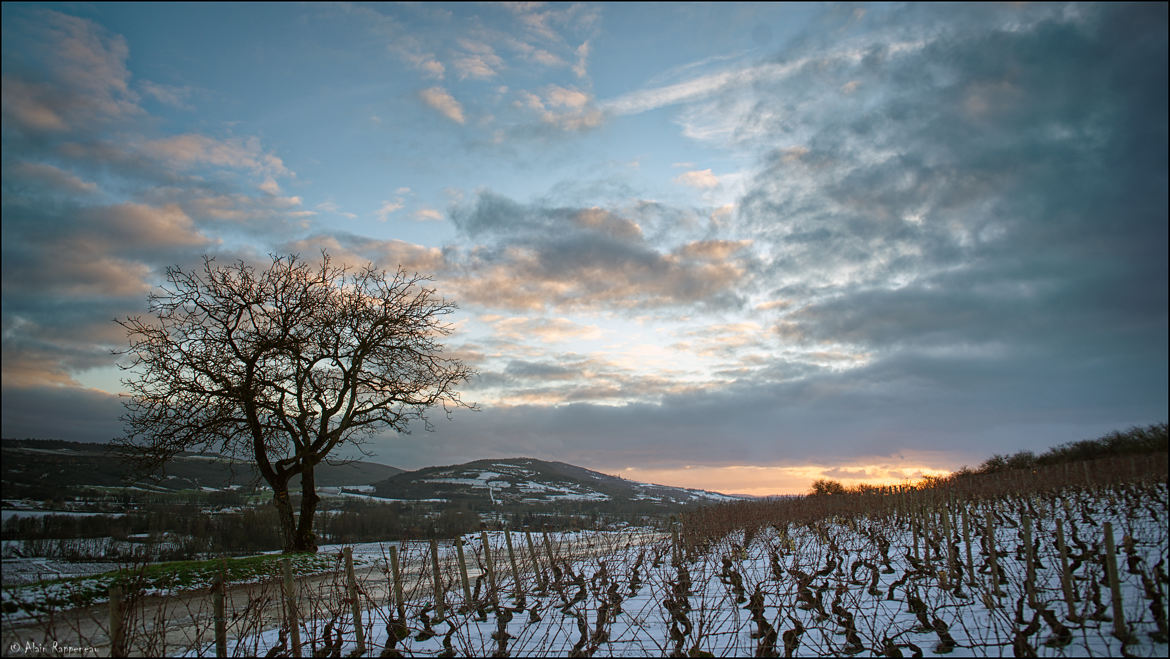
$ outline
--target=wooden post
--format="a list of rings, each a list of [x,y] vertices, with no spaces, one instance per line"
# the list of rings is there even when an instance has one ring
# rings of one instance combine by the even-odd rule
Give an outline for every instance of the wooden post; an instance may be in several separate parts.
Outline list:
[[[1036,608],[1038,607],[1035,587],[1035,563],[1034,548],[1032,542],[1032,521],[1030,513],[1025,509],[1022,514],[1023,530],[1023,541],[1025,545],[1026,578],[1025,585],[1025,589],[1029,606]]]
[[[680,563],[683,559],[681,549],[679,535],[678,523],[676,517],[671,516],[670,520],[672,532],[672,562],[676,564]]]
[[[1069,571],[1068,560],[1068,553],[1065,541],[1063,527],[1063,520],[1058,517],[1056,521],[1056,534],[1061,566],[1061,585],[1067,608],[1067,613],[1066,618],[1073,621],[1077,620],[1074,604],[1074,597],[1072,587],[1071,575]]]
[[[962,528],[965,547],[966,565],[968,574],[969,584],[971,587],[975,587],[976,583],[974,571],[973,558],[971,546],[970,526],[968,511],[964,504],[962,512]]]
[[[215,579],[213,587],[213,614],[214,630],[216,641],[216,657],[227,657],[227,645],[225,611],[225,583],[223,571]]]
[[[994,527],[992,513],[989,511],[985,513],[986,529],[986,539],[989,556],[989,563],[991,574],[991,587],[990,596],[988,602],[990,608],[994,608],[999,604],[997,599],[999,591],[997,558],[996,553]]]
[[[283,577],[283,589],[286,602],[287,618],[287,624],[289,629],[291,646],[290,657],[301,658],[301,648],[299,618],[297,607],[296,593],[290,558],[282,558],[281,562]]]
[[[491,598],[493,605],[498,606],[498,596],[495,573],[488,536],[486,531],[481,531],[481,539],[483,546],[485,558],[485,565],[488,575],[489,587]]]
[[[110,657],[122,657],[126,656],[124,645],[123,614],[123,588],[119,585],[112,585],[109,590],[109,623]]]
[[[356,641],[355,656],[361,656],[365,650],[365,643],[361,612],[361,603],[358,596],[356,578],[354,571],[351,546],[343,549],[347,579],[347,589],[353,615]]]
[[[543,542],[550,565],[550,570],[555,565],[556,561],[553,553],[547,531],[543,531]],[[561,584],[558,578],[556,584],[559,590]],[[555,579],[555,572],[554,577]]]
[[[444,617],[444,590],[440,570],[437,539],[433,538],[430,541],[432,564],[432,578],[434,590],[435,604],[435,620],[440,622]]]
[[[1111,589],[1114,627],[1114,636],[1124,643],[1130,641],[1130,635],[1125,621],[1120,584],[1116,562],[1116,551],[1111,522],[1104,522],[1105,547],[1106,551],[1106,567]]]
[[[470,612],[472,605],[472,597],[467,570],[463,545],[462,536],[456,536],[456,542],[457,556],[459,564],[462,588],[464,593],[467,608]]]
[[[392,545],[390,548],[390,554],[394,591],[399,623],[403,625],[406,625],[405,603],[397,547]]]
[[[512,573],[514,581],[514,593],[517,598],[523,595],[523,589],[512,542],[510,530],[504,530],[508,554]]]
[[[956,566],[957,558],[952,536],[950,514],[948,509],[945,506],[942,511],[942,518],[944,549],[946,556],[948,576],[949,580],[957,584],[961,583],[961,575]]]
[[[542,590],[547,588],[547,584],[543,576],[539,563],[539,557],[533,542],[530,531],[525,530],[525,535],[530,554],[537,583]]]

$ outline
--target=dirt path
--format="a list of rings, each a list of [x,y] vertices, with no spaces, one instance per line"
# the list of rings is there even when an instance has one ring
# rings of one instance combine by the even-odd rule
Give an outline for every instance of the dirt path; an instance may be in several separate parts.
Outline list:
[[[210,589],[142,597],[128,609],[129,654],[136,656],[179,656],[203,646],[208,656],[214,656],[214,624]],[[60,612],[42,619],[4,620],[2,655],[7,657],[53,654],[69,656],[109,656],[109,606],[103,604]],[[284,621],[284,602],[279,582],[229,585],[224,599],[229,655],[234,653],[236,639],[252,637],[260,631],[280,628]],[[327,620],[335,614],[348,621],[351,609],[345,597],[344,571],[304,576],[297,579],[298,607],[302,620]],[[391,582],[385,565],[379,562],[354,568],[367,625],[384,625],[384,620],[369,611],[393,603]],[[428,569],[416,561],[403,574],[406,601],[433,600],[433,587]],[[441,569],[449,603],[464,601],[455,555],[442,555]],[[558,560],[574,561],[607,555],[614,545],[602,542],[555,549]],[[499,584],[511,584],[511,565],[503,548],[493,548],[493,560]],[[533,566],[527,547],[517,547],[517,568],[524,576],[533,574]],[[472,584],[480,573],[469,547],[467,554],[468,574]],[[661,538],[659,534],[643,534],[625,540],[645,545]],[[303,655],[308,655],[308,639],[302,623]],[[541,551],[541,564],[547,562]]]

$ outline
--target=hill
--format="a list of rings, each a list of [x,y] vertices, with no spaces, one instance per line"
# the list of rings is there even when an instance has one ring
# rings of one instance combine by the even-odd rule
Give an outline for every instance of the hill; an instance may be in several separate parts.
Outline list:
[[[0,445],[0,459],[4,498],[48,498],[64,489],[82,487],[118,487],[133,486],[148,489],[167,491],[190,489],[225,489],[237,486],[249,486],[257,481],[258,475],[253,465],[213,454],[183,453],[167,466],[166,476],[158,480],[131,477],[129,466],[110,445],[52,440],[5,440]],[[316,471],[316,483],[322,487],[340,487],[368,485],[404,471],[394,467],[364,461],[338,465],[320,464]],[[292,485],[300,485],[297,478]]]
[[[479,460],[457,465],[431,467],[397,474],[374,484],[376,496],[389,499],[465,504],[474,509],[493,509],[552,506],[611,511],[651,510],[676,507],[691,503],[732,501],[742,498],[700,490],[634,482],[561,462],[551,462],[528,458]]]

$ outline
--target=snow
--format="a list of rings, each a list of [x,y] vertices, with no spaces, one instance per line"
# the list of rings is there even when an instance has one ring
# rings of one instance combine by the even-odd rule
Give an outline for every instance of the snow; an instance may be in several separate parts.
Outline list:
[[[438,541],[447,620],[435,622],[428,541],[354,544],[368,655],[379,655],[388,641],[387,625],[396,615],[387,573],[389,547],[397,547],[405,583],[408,636],[396,645],[404,655],[436,656],[447,642],[459,656],[488,656],[497,652],[501,638],[508,656],[568,656],[576,646],[594,656],[663,656],[704,652],[717,656],[753,656],[759,649],[758,620],[776,632],[774,653],[785,653],[785,640],[796,639],[793,656],[840,656],[858,648],[862,657],[883,652],[887,641],[906,657],[919,648],[924,655],[1011,656],[1018,633],[1038,656],[1167,656],[1167,643],[1151,636],[1157,629],[1143,580],[1165,593],[1165,569],[1170,560],[1166,484],[1095,491],[1068,490],[1053,495],[955,503],[955,521],[964,509],[974,523],[969,546],[956,522],[951,525],[962,588],[945,587],[937,573],[947,569],[947,553],[928,552],[907,523],[882,512],[799,525],[779,518],[747,538],[742,530],[715,539],[673,565],[670,535],[637,529],[619,532],[531,533],[542,575],[549,580],[548,552],[557,557],[563,586],[539,587],[526,533],[510,533],[521,578],[515,585],[503,532],[488,532],[500,609],[490,607],[487,578],[479,582],[481,599],[466,611],[453,542]],[[1112,636],[1113,623],[1103,617],[1067,620],[1054,535],[1056,519],[1061,520],[1076,567],[1073,571],[1077,613],[1094,613],[1093,595],[1099,596],[1104,616],[1113,615],[1100,556],[1104,522],[1113,524],[1125,617],[1136,640],[1125,645]],[[306,657],[321,649],[324,628],[331,619],[341,631],[341,655],[349,655],[356,647],[349,606],[335,605],[342,590],[328,590],[304,610],[301,636]],[[1036,608],[1027,603],[1021,521],[1028,509],[1033,520],[1036,555]],[[997,560],[1005,578],[1002,597],[991,596],[982,521],[988,512],[1001,521],[992,529]],[[263,655],[278,644],[279,629],[229,639],[231,655]],[[469,578],[476,582],[487,561],[480,533],[462,538]],[[213,656],[214,645],[205,633],[186,656]],[[340,559],[326,583],[328,588],[344,588]],[[1044,610],[1070,633],[1060,645],[1051,622],[1039,614]],[[340,557],[343,545],[326,545],[320,551]],[[758,591],[759,607],[751,612],[748,599]],[[5,589],[5,605],[22,594]],[[430,620],[436,636],[420,635]],[[920,600],[926,626],[913,610]],[[853,616],[852,632],[840,612]],[[877,538],[890,544],[884,557]],[[473,609],[488,605],[482,620]],[[973,559],[970,571],[965,564],[968,549]],[[678,585],[686,573],[690,589]],[[855,633],[858,646],[847,645]]]
[[[598,656],[667,656],[674,652],[708,652],[715,656],[751,656],[758,651],[757,619],[776,633],[774,652],[785,652],[785,638],[796,639],[795,656],[840,656],[855,650],[867,655],[884,651],[887,641],[907,657],[917,648],[927,655],[1010,656],[1018,632],[1039,656],[1093,655],[1120,656],[1123,644],[1112,636],[1112,623],[1102,619],[1067,620],[1053,538],[1056,517],[1063,520],[1073,553],[1099,550],[1103,522],[1111,521],[1119,546],[1119,571],[1126,619],[1136,640],[1123,648],[1132,656],[1167,656],[1167,643],[1150,638],[1156,628],[1141,580],[1170,561],[1166,524],[1167,488],[1161,483],[1139,500],[1123,492],[1089,499],[1072,492],[1057,500],[1008,499],[998,502],[1003,522],[993,529],[998,562],[1006,578],[1002,597],[990,596],[979,523],[971,543],[975,582],[944,588],[936,572],[946,568],[946,555],[934,554],[929,569],[910,547],[915,537],[908,525],[877,514],[805,525],[783,523],[761,529],[746,543],[743,531],[730,534],[673,566],[670,538],[652,534],[584,533],[555,535],[555,554],[564,559],[565,587],[542,593],[531,570],[522,575],[523,602],[516,595],[500,533],[490,536],[501,602],[511,613],[489,609],[482,621],[475,612],[458,609],[464,598],[452,568],[445,569],[447,620],[434,622],[426,571],[426,547],[402,551],[404,571],[420,573],[406,605],[410,635],[396,646],[405,655],[435,656],[447,643],[459,655],[488,656],[498,651],[501,637],[509,656],[567,656],[577,646]],[[1026,603],[1021,517],[1027,507],[1035,508],[1037,610]],[[363,614],[368,653],[377,654],[387,643],[387,624],[395,615],[391,601],[374,599]],[[1091,596],[1105,576],[1101,560],[1083,560],[1074,571],[1079,611],[1092,613]],[[277,642],[277,629],[239,640],[235,653],[264,653]],[[318,650],[325,618],[305,621],[301,637],[307,647],[315,629]],[[342,656],[355,650],[352,625],[341,613]],[[956,526],[951,526],[964,583],[968,573],[963,563],[968,548]],[[1061,643],[1038,608],[1048,609],[1070,633]],[[465,547],[470,565],[478,563],[482,550],[477,536],[468,536]],[[522,562],[528,554],[525,534],[514,533],[511,540]],[[890,543],[887,568],[875,539],[879,536]],[[747,598],[758,592],[760,617],[755,619]],[[986,509],[970,503],[971,520],[982,520]],[[436,636],[422,635],[427,611]],[[542,562],[546,560],[539,533],[533,536]],[[210,655],[215,649],[209,644],[189,653]],[[690,576],[690,589],[677,586],[685,571]],[[911,610],[920,601],[927,625]],[[1099,590],[1106,609],[1110,600],[1108,587]],[[451,557],[450,543],[443,543],[442,561]],[[1039,631],[1026,631],[1025,624],[1035,619]],[[839,610],[853,617],[852,632],[846,622]],[[1136,541],[1122,551],[1126,534]],[[612,613],[599,623],[603,606]]]
[[[423,479],[422,482],[435,483],[445,483],[469,485],[473,487],[486,487],[489,480],[506,480],[505,476],[499,473],[490,471],[480,471],[477,477],[471,478],[461,478],[449,477],[429,478]]]
[[[603,501],[610,500],[611,497],[605,494],[597,492],[577,492],[573,493],[549,495],[548,499],[559,500],[596,501]]]

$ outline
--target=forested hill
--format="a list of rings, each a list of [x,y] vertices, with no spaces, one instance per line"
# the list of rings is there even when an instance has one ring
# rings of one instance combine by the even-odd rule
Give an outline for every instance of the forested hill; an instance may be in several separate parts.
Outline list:
[[[214,489],[252,485],[259,476],[251,463],[229,460],[216,454],[183,453],[167,466],[166,475],[160,479],[132,478],[129,466],[112,445],[72,442],[57,440],[5,439],[0,442],[0,461],[5,498],[16,497],[44,498],[63,488],[90,486],[116,487],[135,486],[149,489],[174,490],[207,488]],[[363,461],[339,465],[320,464],[316,470],[316,483],[323,487],[334,487],[368,485],[404,471],[395,467]]]

